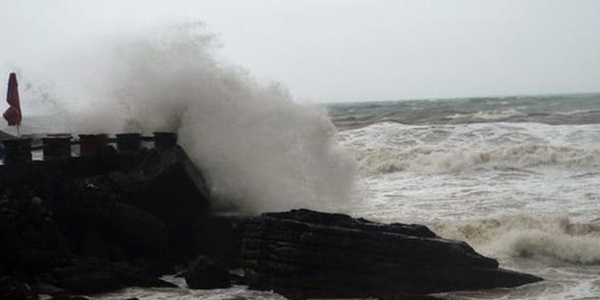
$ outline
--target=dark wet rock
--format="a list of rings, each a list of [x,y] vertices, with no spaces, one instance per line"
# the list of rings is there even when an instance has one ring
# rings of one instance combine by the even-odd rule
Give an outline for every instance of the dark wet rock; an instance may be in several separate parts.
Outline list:
[[[105,173],[100,172],[96,175],[72,178],[67,176],[62,182],[63,187],[55,201],[54,206],[61,229],[73,243],[72,247],[76,253],[115,260],[134,257],[149,258],[163,257],[167,255],[182,255],[184,260],[197,255],[199,251],[193,241],[198,232],[206,230],[193,225],[207,215],[209,201],[208,190],[202,176],[185,153],[179,146],[166,150],[146,150],[118,157],[118,166]]]
[[[168,224],[173,224],[183,221],[187,221],[191,218],[206,213],[209,203],[208,192],[201,174],[193,164],[185,152],[181,148],[177,147],[171,150],[160,152],[155,151],[146,156],[139,169],[140,174],[139,183],[136,187],[136,196],[139,206],[163,220]]]
[[[127,193],[131,192],[134,188],[135,184],[132,177],[123,172],[115,171],[108,173],[107,178],[114,188],[116,192]]]
[[[33,286],[34,291],[38,294],[45,295],[53,296],[54,297],[62,296],[66,294],[66,291],[63,289],[54,285],[46,283],[39,283]]]
[[[233,285],[247,285],[245,278],[245,277],[243,274],[242,270],[235,270],[231,271],[230,269],[231,283]],[[236,271],[241,271],[239,272]]]
[[[134,286],[143,287],[177,287],[172,284],[150,275],[144,270],[127,263],[115,263],[103,260],[92,258],[76,258],[69,265],[58,269],[54,271],[59,286],[67,290],[72,293],[81,294],[93,294],[111,291],[122,288]]]
[[[70,243],[70,247],[75,254],[91,256],[111,260],[128,260],[140,258],[155,260],[176,254],[181,254],[192,258],[199,252],[191,242],[201,229],[191,225],[206,215],[208,204],[208,193],[202,176],[181,148],[176,147],[168,150],[156,151],[147,149],[135,154],[118,157],[118,166],[108,172],[86,177],[72,178],[66,175],[62,183],[63,187],[53,204],[57,219],[62,231],[67,237]]]
[[[189,288],[194,289],[206,289],[227,288],[231,286],[231,277],[225,265],[216,259],[204,256],[198,256],[190,265],[185,274],[185,279]]]
[[[205,217],[193,220],[190,224],[190,231],[195,232],[189,241],[190,245],[187,247],[196,253],[193,255],[201,254],[218,259],[228,266],[228,268],[233,269],[240,267],[240,262],[242,243],[245,227],[251,218],[247,217],[227,215],[223,216],[210,215]],[[210,231],[205,229],[210,227]]]
[[[263,290],[273,290],[291,299],[318,298],[358,298],[371,297],[391,299],[403,295],[414,297],[425,294],[456,290],[470,290],[509,287],[540,281],[539,277],[498,268],[498,262],[477,253],[466,243],[439,238],[424,226],[395,224],[384,225],[339,214],[330,214],[304,210],[295,210],[290,212],[265,214],[248,223],[243,246],[242,261],[248,283],[251,288]]]
[[[193,238],[207,229],[195,221],[207,217],[208,193],[203,177],[180,147],[157,150],[144,149],[127,155],[121,155],[107,148],[101,155],[60,160],[0,166],[0,276],[13,276],[15,284],[34,282],[36,287],[31,295],[38,293],[55,296],[103,292],[129,286],[154,286],[175,287],[156,278],[161,274],[171,272],[176,264],[185,262],[198,254],[203,243]],[[241,233],[235,247],[240,248]],[[48,287],[56,287],[58,291],[50,291]]]
[[[163,221],[167,227],[169,238],[169,244],[174,253],[184,255],[188,257],[194,257],[198,252],[191,241],[198,232],[199,228],[192,226],[196,220],[204,218],[208,214],[209,198],[208,189],[202,175],[193,164],[187,155],[179,146],[165,151],[155,151],[146,156],[139,169],[138,183],[135,188],[135,205],[143,209]]]
[[[63,232],[68,238],[71,244],[71,249],[77,254],[116,260],[127,258],[165,256],[168,250],[168,241],[167,230],[163,222],[159,219],[145,211],[132,205],[119,201],[120,196],[110,191],[111,186],[102,178],[92,178],[76,182],[72,182],[67,197],[57,205],[56,214]]]
[[[28,284],[15,280],[10,277],[5,276],[0,278],[0,299],[23,300],[34,300],[39,299],[37,295],[31,288]]]
[[[27,277],[37,273],[49,270],[56,266],[67,254],[66,248],[59,231],[52,218],[51,212],[44,207],[40,198],[34,195],[24,186],[15,186],[0,191],[0,269],[3,273],[20,277]]]

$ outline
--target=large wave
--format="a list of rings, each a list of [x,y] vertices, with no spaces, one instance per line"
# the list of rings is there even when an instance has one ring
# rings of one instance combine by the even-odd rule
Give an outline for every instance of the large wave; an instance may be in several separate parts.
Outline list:
[[[394,123],[382,123],[359,129],[349,130],[340,133],[340,141],[353,151],[363,170],[369,173],[384,173],[408,171],[427,172],[450,172],[486,168],[508,168],[517,169],[548,165],[559,165],[567,167],[600,166],[600,146],[597,142],[596,134],[600,129],[599,125],[563,125],[557,126],[532,123],[500,123],[445,125],[405,125]]]
[[[539,259],[548,259],[576,264],[600,264],[600,225],[592,223],[576,223],[571,221],[568,216],[546,216],[512,215],[478,220],[472,220],[465,222],[451,222],[439,223],[433,226],[435,232],[447,238],[465,240],[475,245],[477,249],[495,257],[513,257]]]
[[[277,84],[261,84],[243,69],[227,65],[215,56],[214,37],[204,31],[201,25],[192,24],[151,31],[144,35],[118,39],[103,46],[102,50],[72,58],[67,68],[54,71],[63,74],[53,90],[53,98],[66,113],[68,126],[60,125],[61,130],[68,127],[72,132],[101,132],[114,133],[132,131],[148,134],[154,131],[175,131],[179,133],[181,144],[206,176],[217,205],[222,208],[229,206],[252,212],[287,209],[297,207],[326,208],[347,198],[353,181],[354,163],[341,153],[333,138],[336,131],[322,108],[295,104],[286,90]]]

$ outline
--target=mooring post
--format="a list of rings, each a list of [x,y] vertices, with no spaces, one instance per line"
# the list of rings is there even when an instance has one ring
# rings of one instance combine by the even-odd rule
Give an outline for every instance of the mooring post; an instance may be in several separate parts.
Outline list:
[[[154,132],[154,145],[156,149],[160,150],[164,150],[169,149],[176,146],[178,137],[177,138],[177,133],[169,132]]]
[[[27,138],[17,138],[15,139],[7,139],[2,141],[5,148],[5,153],[4,164],[10,164],[27,163],[32,161],[31,144],[31,139]]]
[[[60,135],[50,136],[42,138],[43,146],[43,154],[44,160],[50,160],[67,159],[71,157],[71,135],[64,134],[66,135]]]
[[[93,156],[101,154],[104,151],[108,144],[108,138],[107,134],[79,134],[80,146],[80,156]]]
[[[117,150],[122,153],[131,153],[139,151],[141,148],[141,142],[142,138],[140,133],[124,133],[116,135],[117,139]]]

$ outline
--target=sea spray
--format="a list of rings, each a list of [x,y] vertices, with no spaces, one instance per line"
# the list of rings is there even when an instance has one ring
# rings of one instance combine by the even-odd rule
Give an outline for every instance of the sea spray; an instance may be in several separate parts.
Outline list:
[[[432,227],[435,232],[446,238],[464,240],[475,246],[475,248],[485,254],[500,258],[519,257],[534,259],[548,259],[570,263],[587,265],[594,264],[600,264],[600,225],[591,223],[578,223],[571,221],[567,215],[550,215],[534,216],[521,214],[519,215],[507,215],[464,222],[444,222],[436,223]]]
[[[112,55],[92,53],[87,60],[78,58],[76,66],[71,66],[71,72],[78,70],[81,74],[62,79],[61,86],[81,85],[74,89],[63,89],[57,92],[71,117],[70,125],[73,132],[104,132],[113,133],[131,131],[149,134],[155,131],[177,131],[182,145],[204,174],[210,186],[216,209],[232,208],[252,213],[303,207],[319,209],[335,209],[336,204],[347,199],[354,178],[354,163],[343,154],[333,139],[336,131],[323,108],[295,104],[287,91],[277,84],[261,84],[243,69],[227,65],[215,56],[214,37],[204,31],[200,24],[188,24],[155,31],[150,34],[119,40]],[[109,44],[104,47],[106,51],[115,45]]]

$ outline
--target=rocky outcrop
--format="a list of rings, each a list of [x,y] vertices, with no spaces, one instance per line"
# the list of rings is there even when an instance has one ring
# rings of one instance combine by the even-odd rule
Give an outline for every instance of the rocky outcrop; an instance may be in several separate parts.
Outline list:
[[[0,299],[23,300],[37,300],[38,298],[37,294],[33,291],[29,285],[20,281],[15,280],[10,277],[2,276],[4,277],[0,277]]]
[[[59,265],[67,256],[67,247],[52,217],[51,213],[43,204],[42,199],[33,194],[26,186],[13,186],[9,188],[0,189],[0,275],[8,275],[20,278],[27,277],[50,270]]]
[[[190,264],[185,274],[185,281],[189,288],[194,289],[208,289],[227,288],[231,286],[231,277],[225,265],[215,259],[204,256],[200,256]]]
[[[178,147],[167,150],[145,150],[139,153],[108,158],[96,158],[100,162],[107,160],[113,161],[114,167],[94,175],[79,177],[80,171],[65,172],[71,169],[61,169],[64,178],[57,184],[63,187],[51,197],[50,205],[54,210],[58,224],[70,243],[70,249],[77,254],[112,260],[128,260],[141,258],[156,261],[166,257],[195,257],[198,249],[193,249],[189,241],[193,239],[196,233],[190,225],[207,214],[209,201],[207,189],[201,175],[195,168],[183,150]]]
[[[158,218],[165,224],[169,238],[169,248],[177,255],[188,258],[194,258],[200,252],[196,245],[192,242],[196,236],[203,233],[206,228],[199,228],[194,226],[198,221],[207,218],[210,200],[207,186],[201,173],[194,165],[183,149],[177,147],[167,151],[155,151],[146,156],[144,160],[136,170],[140,178],[137,185],[133,189],[134,193],[131,198],[136,206]]]
[[[197,250],[196,255],[200,253],[206,256],[212,257],[221,261],[230,269],[239,269],[243,236],[245,231],[245,226],[251,218],[250,217],[226,215],[225,216],[215,215],[210,215],[203,218],[197,218],[192,222],[190,227],[191,231],[195,233],[189,242],[192,245],[188,248]]]
[[[319,298],[361,298],[372,297],[388,299],[400,299],[417,295],[456,290],[468,290],[510,287],[540,281],[539,277],[498,268],[498,262],[477,253],[466,243],[439,238],[425,226],[396,224],[384,225],[339,214],[330,214],[304,210],[294,210],[286,213],[267,213],[249,223],[243,243],[242,262],[249,287],[262,290],[272,290],[292,299]]]
[[[203,178],[180,147],[166,149],[143,149],[139,152],[122,155],[108,149],[100,156],[86,157],[0,166],[0,277],[13,278],[4,285],[9,293],[26,295],[22,287],[33,286],[32,295],[48,292],[46,286],[56,287],[60,295],[100,293],[128,286],[173,286],[157,279],[158,275],[173,271],[176,265],[185,263],[199,254],[199,243],[189,243],[206,228],[195,225],[198,219],[206,219],[209,197]]]
[[[161,280],[149,274],[142,268],[138,267],[126,262],[116,263],[98,259],[85,257],[75,259],[65,266],[54,270],[54,278],[56,278],[56,284],[75,294],[92,294],[104,292],[132,286],[147,287],[176,287],[175,285]]]
[[[168,239],[166,226],[163,221],[142,209],[124,201],[125,197],[116,191],[112,191],[113,185],[104,175],[80,180],[70,181],[65,195],[55,206],[56,217],[63,232],[70,243],[70,249],[76,254],[96,257],[104,259],[121,260],[128,258],[152,258],[166,255],[168,250]]]

